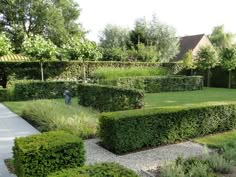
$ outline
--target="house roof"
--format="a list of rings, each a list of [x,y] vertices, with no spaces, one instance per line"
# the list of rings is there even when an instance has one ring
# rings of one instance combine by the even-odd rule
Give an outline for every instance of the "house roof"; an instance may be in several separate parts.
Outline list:
[[[27,57],[20,54],[10,54],[12,55],[7,55],[0,57],[0,62],[18,62],[29,61],[31,60]]]
[[[204,34],[198,34],[200,35],[185,36],[180,38],[180,51],[173,60],[174,61],[178,61],[182,59],[185,53],[189,51],[189,50],[193,50],[195,48],[202,38],[203,38]]]

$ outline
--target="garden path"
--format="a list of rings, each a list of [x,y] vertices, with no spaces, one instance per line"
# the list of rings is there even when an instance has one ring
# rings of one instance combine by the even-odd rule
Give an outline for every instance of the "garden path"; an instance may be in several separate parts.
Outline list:
[[[15,175],[10,174],[7,169],[4,163],[4,159],[8,159],[12,158],[12,147],[14,142],[14,138],[28,135],[35,134],[39,133],[39,131],[37,130],[28,123],[23,119],[14,113],[12,112],[2,104],[0,104],[0,177],[14,177]]]

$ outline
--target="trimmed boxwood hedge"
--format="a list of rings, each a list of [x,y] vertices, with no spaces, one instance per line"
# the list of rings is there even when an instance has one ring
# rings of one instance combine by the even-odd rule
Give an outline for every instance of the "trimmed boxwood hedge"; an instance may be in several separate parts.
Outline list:
[[[236,127],[236,103],[232,104],[231,103],[223,105],[206,105],[186,107],[165,108],[161,108],[142,110],[134,110],[118,112],[106,113],[101,114],[99,121],[100,121],[100,136],[102,145],[113,152],[118,154],[133,151],[145,147],[154,147],[160,145],[172,143],[189,139],[205,135],[212,133],[235,129]]]
[[[7,101],[9,101],[10,97],[9,99],[10,96],[9,95],[9,90],[7,89],[0,88],[0,102]]]
[[[84,106],[90,106],[102,112],[107,111],[117,111],[121,110],[138,109],[142,108],[144,104],[144,94],[142,91],[133,89],[129,89],[111,86],[94,85],[90,84],[79,84],[78,86],[78,90],[79,104],[83,105]]]
[[[16,138],[14,144],[13,150],[14,158],[14,166],[15,172],[18,177],[46,177],[50,173],[63,169],[76,167],[79,166],[83,166],[85,161],[85,153],[83,141],[79,138],[71,134],[60,131],[56,132],[49,132],[37,135],[27,136],[29,137]]]
[[[109,85],[118,86],[122,87],[129,88],[141,89],[148,93],[168,92],[175,91],[184,91],[201,90],[203,87],[203,77],[201,76],[169,76],[159,77],[153,76],[150,76],[146,77],[126,77],[122,78],[122,77],[115,80],[100,80],[99,83],[103,85]]]
[[[102,164],[97,164],[88,166],[80,167],[72,169],[63,170],[52,174],[47,177],[138,177],[138,175],[134,172],[132,170],[128,169],[123,166],[116,163],[100,163]]]
[[[77,85],[78,83],[74,81],[47,81],[43,82],[39,81],[37,82],[33,82],[17,83],[15,84],[14,93],[15,100],[24,100],[43,99],[48,99],[63,98],[63,95],[64,91],[66,88],[70,90],[71,91],[73,96],[76,96],[77,90]]]

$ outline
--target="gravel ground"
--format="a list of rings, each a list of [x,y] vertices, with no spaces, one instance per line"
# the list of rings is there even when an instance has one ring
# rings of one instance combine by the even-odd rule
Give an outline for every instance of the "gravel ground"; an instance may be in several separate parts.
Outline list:
[[[87,140],[85,141],[86,151],[86,163],[88,164],[92,164],[102,162],[116,162],[121,164],[129,168],[134,170],[140,174],[141,174],[141,171],[144,171],[156,168],[158,166],[160,166],[169,161],[175,160],[176,158],[180,156],[184,157],[197,156],[202,155],[206,150],[206,148],[198,144],[191,142],[187,142],[176,144],[159,147],[152,149],[124,155],[116,155],[112,153],[98,145],[95,143],[99,142],[99,139],[90,139],[92,140]]]

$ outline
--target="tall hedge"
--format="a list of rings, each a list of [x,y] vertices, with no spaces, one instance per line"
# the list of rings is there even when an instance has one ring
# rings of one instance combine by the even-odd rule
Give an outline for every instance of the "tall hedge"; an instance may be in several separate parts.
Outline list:
[[[122,88],[118,87],[108,86],[97,85],[85,84],[79,84],[78,86],[78,90],[79,104],[92,107],[102,112],[107,111],[115,111],[133,109],[139,109],[143,107],[144,105],[144,94],[143,92],[139,90]]]
[[[39,81],[37,82],[29,82],[17,83],[15,84],[14,93],[15,100],[25,100],[42,99],[46,99],[63,98],[63,94],[65,90],[65,89],[69,89],[74,97],[75,95],[76,97],[77,89],[77,82],[69,81],[57,81],[59,82],[51,81],[47,81],[43,82]]]
[[[29,137],[16,138],[15,140],[13,149],[14,165],[15,172],[18,177],[45,177],[52,172],[68,168],[71,168],[79,166],[83,166],[85,161],[85,153],[83,141],[79,138],[75,136],[68,133],[62,132],[49,132],[37,135],[27,136]]]
[[[43,63],[45,79],[58,80],[77,80],[82,78],[82,62],[78,61],[48,61]],[[13,77],[19,80],[25,79],[36,80],[40,80],[40,62],[0,62],[0,75],[2,71],[7,75],[8,79]],[[164,64],[149,62],[116,62],[110,61],[112,62],[96,61],[98,62],[91,61],[87,61],[89,62],[85,62],[86,73],[88,77],[92,77],[91,76],[94,70],[101,67],[130,68],[128,67],[159,67],[160,65],[170,70],[172,74],[179,73],[181,66],[181,64],[175,63],[162,63]]]
[[[133,151],[145,147],[154,147],[160,145],[172,143],[179,141],[188,140],[189,138],[193,138],[213,133],[236,129],[236,103],[233,104],[217,105],[204,105],[188,107],[180,107],[160,109],[132,110],[119,112],[103,113],[100,117],[100,134],[102,145],[113,152],[118,154]]]
[[[100,163],[102,164],[98,164],[81,167],[65,170],[60,171],[52,174],[47,177],[138,177],[138,175],[134,172],[132,170],[128,169],[121,165],[114,163]]]
[[[203,87],[203,77],[201,76],[168,76],[162,77],[151,76],[147,77],[128,77],[122,78],[122,77],[115,80],[102,80],[98,82],[101,84],[106,85],[121,86],[119,87],[132,88],[139,89],[143,90],[148,93],[168,92],[173,91],[184,91],[201,90]]]

